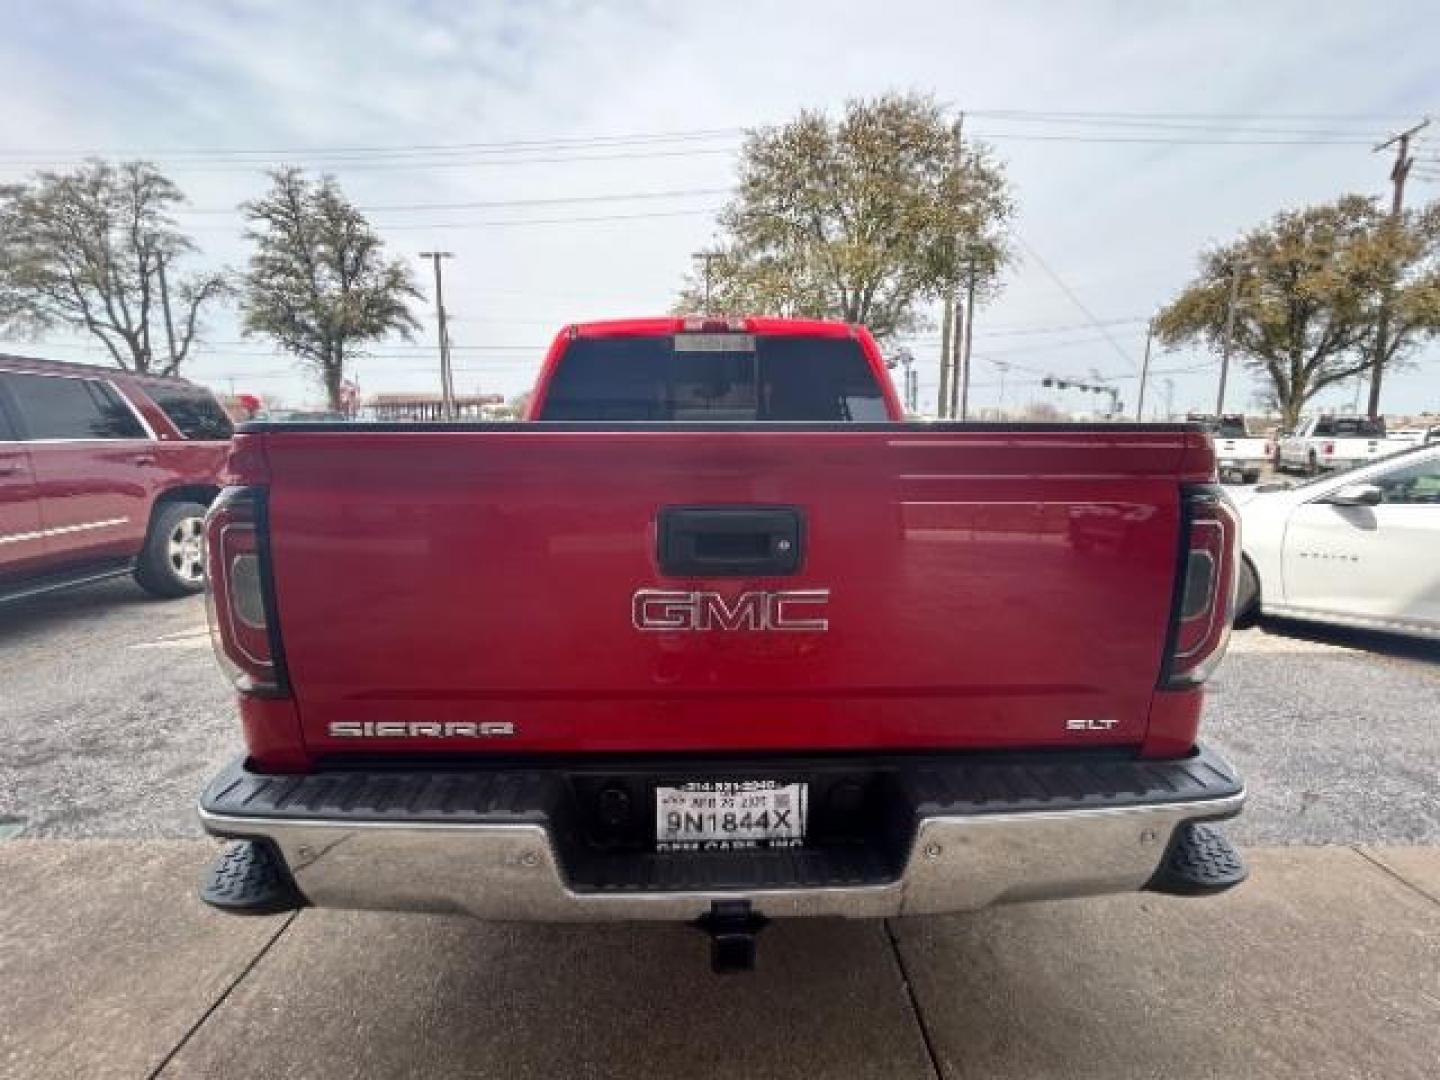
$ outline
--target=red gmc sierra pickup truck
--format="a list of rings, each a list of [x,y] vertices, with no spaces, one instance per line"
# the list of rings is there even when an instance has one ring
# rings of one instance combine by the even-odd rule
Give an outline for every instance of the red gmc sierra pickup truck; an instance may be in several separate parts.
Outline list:
[[[201,888],[207,901],[236,912],[320,906],[470,914],[500,920],[690,920],[710,933],[717,970],[747,967],[763,922],[776,916],[886,916],[971,910],[998,902],[1143,889],[1200,894],[1236,885],[1245,869],[1213,822],[1239,813],[1244,787],[1231,766],[1196,741],[1203,683],[1226,648],[1235,584],[1237,518],[1217,487],[1211,443],[1197,426],[905,423],[877,347],[863,328],[808,321],[651,319],[567,327],[548,354],[526,424],[244,424],[206,530],[216,651],[237,685],[247,751],[209,784],[199,807],[207,831],[234,840]]]

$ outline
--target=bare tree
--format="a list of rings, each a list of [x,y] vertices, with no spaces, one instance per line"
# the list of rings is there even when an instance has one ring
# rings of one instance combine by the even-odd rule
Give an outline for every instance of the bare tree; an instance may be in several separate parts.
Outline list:
[[[71,173],[40,172],[27,183],[0,188],[0,325],[40,334],[60,326],[87,331],[102,341],[119,367],[138,372],[174,374],[189,355],[201,329],[202,311],[228,294],[225,276],[217,271],[188,276],[177,274],[179,260],[198,251],[195,243],[176,226],[170,212],[185,200],[179,188],[149,163],[138,161],[116,164],[92,159]]]

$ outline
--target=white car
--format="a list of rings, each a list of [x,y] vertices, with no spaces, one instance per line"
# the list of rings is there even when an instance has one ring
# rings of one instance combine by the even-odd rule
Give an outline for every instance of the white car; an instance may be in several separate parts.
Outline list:
[[[1236,495],[1242,518],[1243,557],[1236,606],[1237,622],[1262,613],[1440,639],[1440,444],[1404,451],[1378,462],[1292,486],[1266,486]]]

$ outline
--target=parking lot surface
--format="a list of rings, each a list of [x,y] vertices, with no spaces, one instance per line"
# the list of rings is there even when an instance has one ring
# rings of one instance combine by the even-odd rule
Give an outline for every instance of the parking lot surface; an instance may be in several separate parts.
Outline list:
[[[239,747],[231,697],[211,658],[200,599],[159,604],[122,582],[0,609],[0,839],[0,971],[0,1078],[377,1077],[732,1076],[919,1077],[1432,1077],[1440,1049],[1440,656],[1429,646],[1278,623],[1238,632],[1210,696],[1206,733],[1247,775],[1252,801],[1231,832],[1247,850],[1253,878],[1225,896],[1200,902],[1145,894],[999,908],[973,915],[883,922],[781,921],[761,935],[759,970],[746,976],[712,977],[703,936],[682,926],[506,926],[450,917],[308,910],[266,918],[224,917],[199,903],[194,885],[216,845],[200,836],[191,811],[197,790]]]
[[[193,801],[206,780],[240,747],[232,697],[211,656],[201,599],[157,603],[124,581],[0,608],[0,764],[0,817],[21,826],[27,837],[196,837]],[[1440,646],[1294,624],[1272,624],[1235,633],[1229,654],[1210,686],[1204,735],[1238,765],[1250,788],[1250,803],[1230,832],[1244,844],[1438,843],[1440,833]]]

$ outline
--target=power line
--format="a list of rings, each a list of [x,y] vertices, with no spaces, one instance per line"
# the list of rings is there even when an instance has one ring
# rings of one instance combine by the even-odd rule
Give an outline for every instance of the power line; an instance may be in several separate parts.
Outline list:
[[[615,146],[688,141],[739,136],[745,132],[743,128],[714,128],[612,136],[582,136],[541,139],[480,142],[423,143],[328,147],[192,148],[98,148],[61,150],[54,148],[13,148],[0,151],[0,159],[20,155],[68,157],[81,160],[91,156],[160,156],[172,159],[217,157],[221,158],[306,156],[317,158],[338,155],[381,155],[449,153],[505,153],[557,148],[583,148],[591,146]]]
[[[1038,336],[1079,331],[1093,332],[1096,324],[1088,323],[1072,323],[1068,324],[1032,325],[1008,324],[982,330],[977,329],[977,337],[1019,337]],[[901,340],[909,342],[924,342],[933,343],[939,340],[939,334],[932,332],[900,335]],[[1148,321],[1143,317],[1116,318],[1101,320],[1101,325],[1108,326],[1134,325]]]
[[[620,135],[566,136],[509,140],[321,146],[197,147],[174,146],[124,147],[25,147],[0,150],[0,160],[22,157],[81,160],[90,157],[162,157],[170,160],[296,157],[320,158],[455,154],[511,154],[553,149],[637,146],[741,137],[749,129],[737,126],[634,133]],[[1103,111],[1012,109],[967,109],[967,115],[996,121],[1075,126],[1160,127],[1201,130],[1233,130],[1275,134],[1352,135],[1327,128],[1264,128],[1241,122],[1321,122],[1333,125],[1358,125],[1372,130],[1397,121],[1416,120],[1416,114],[1386,113],[1185,112],[1133,110]]]
[[[1045,261],[1033,247],[1019,233],[1012,230],[1012,234],[1021,246],[1081,312],[1093,326],[1098,329],[1117,354],[1129,364],[1132,369],[1136,366],[1134,360],[1118,342],[1104,325],[1063,280]]]
[[[314,161],[307,159],[270,160],[228,164],[181,162],[171,164],[168,158],[156,157],[149,159],[166,165],[167,170],[182,173],[264,173],[285,165],[309,165],[329,171],[337,164],[341,164],[345,172],[368,171],[412,172],[454,168],[480,168],[651,159],[736,154],[737,146],[589,154],[466,160],[361,161],[351,164],[332,161]],[[18,168],[35,168],[73,166],[81,162],[73,160],[19,161],[0,161],[0,165]]]
[[[362,170],[407,170],[616,160],[734,153],[737,147],[671,146],[667,144],[738,139],[744,128],[717,128],[620,136],[601,136],[483,142],[426,143],[333,147],[91,149],[62,151],[40,148],[0,150],[0,165],[35,167],[76,164],[92,156],[150,157],[171,163],[182,171],[251,171],[279,164],[277,158],[301,159],[320,164]],[[1329,128],[1265,127],[1235,123],[1242,120],[1310,120],[1373,125],[1395,116],[1353,114],[1076,112],[1017,110],[970,110],[968,114],[997,123],[1021,123],[1064,128],[1167,129],[1177,134],[1137,135],[1066,131],[1045,134],[988,131],[984,137],[997,140],[1194,145],[1348,146],[1368,144],[1373,137],[1362,131],[1350,132]],[[1183,132],[1230,132],[1231,138],[1191,137]],[[1261,135],[1297,135],[1291,139],[1254,138]],[[443,160],[395,160],[402,157]]]
[[[535,198],[442,203],[384,204],[359,205],[354,208],[363,212],[386,212],[439,211],[554,205],[660,199],[731,194],[734,189],[730,187],[712,187],[655,191],[628,192]],[[187,207],[177,209],[176,213],[209,215],[232,214],[240,212],[238,207]]]
[[[1369,145],[1372,140],[1365,137],[1342,139],[1259,139],[1179,138],[1155,136],[1113,136],[1066,134],[1024,134],[984,132],[983,140],[1062,142],[1102,144],[1145,144],[1211,146],[1300,146],[1309,147]]]
[[[1345,123],[1384,123],[1399,120],[1415,120],[1415,113],[1311,113],[1261,112],[1219,112],[1123,110],[1107,111],[1008,109],[989,110],[967,108],[967,115],[987,117],[1041,117],[1059,120],[1102,119],[1203,120],[1224,120],[1329,121]]]
[[[444,230],[540,225],[561,225],[671,218],[690,216],[711,216],[720,212],[720,206],[666,211],[644,212],[625,214],[539,218],[495,219],[449,222],[427,223],[384,223],[376,226],[386,231],[403,230]],[[220,226],[198,226],[188,230],[192,232],[234,232],[231,228]]]

